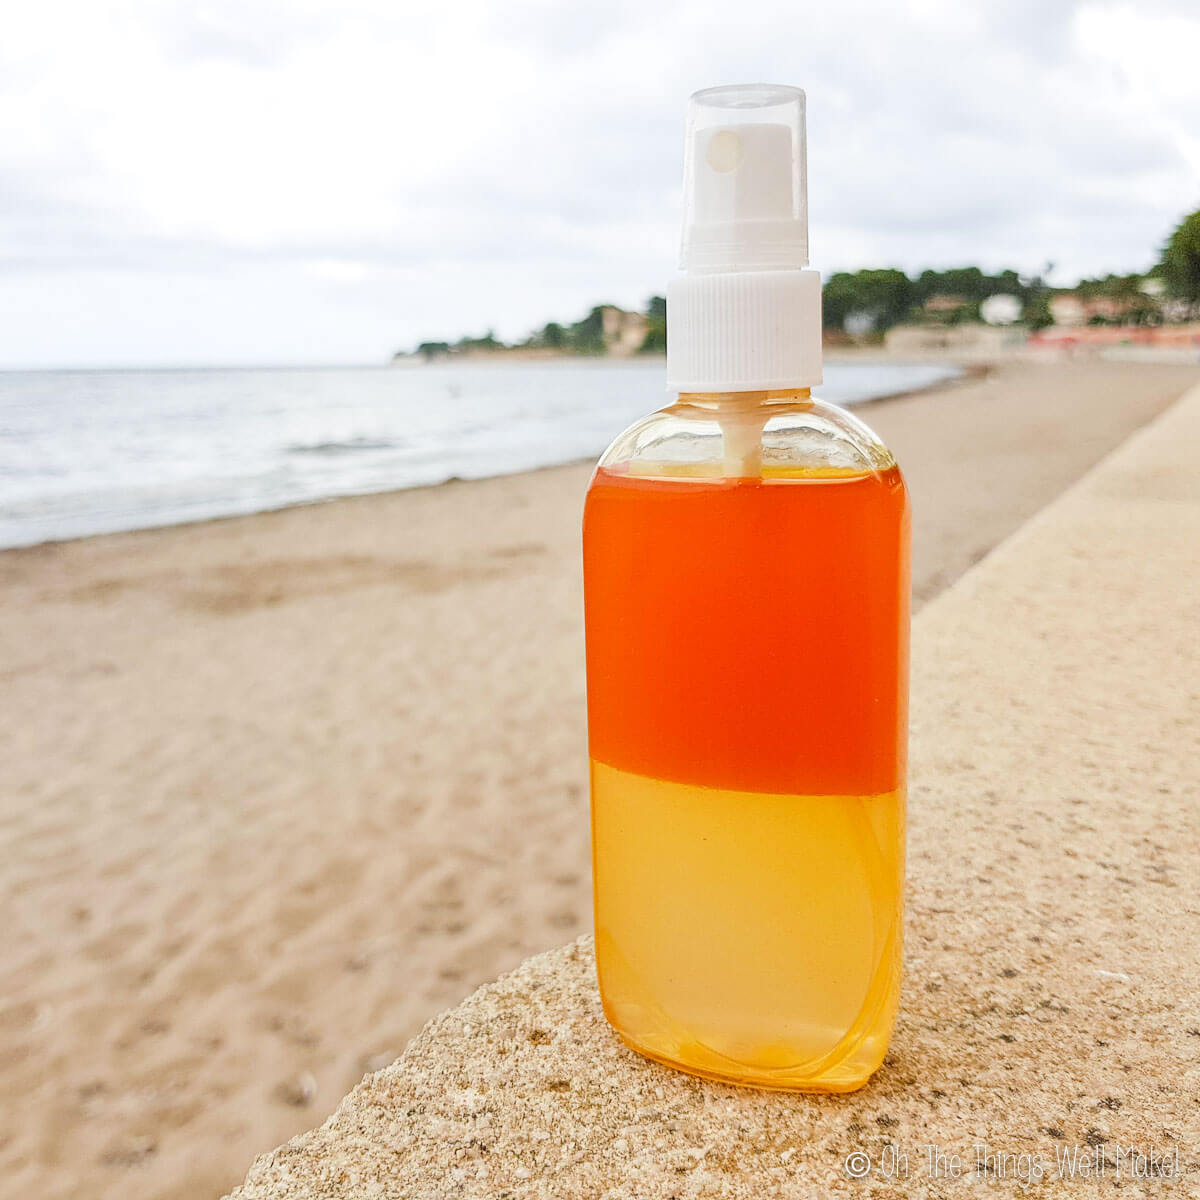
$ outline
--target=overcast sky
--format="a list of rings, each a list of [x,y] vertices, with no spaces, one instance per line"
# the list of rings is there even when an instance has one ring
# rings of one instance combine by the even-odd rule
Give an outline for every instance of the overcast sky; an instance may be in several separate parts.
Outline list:
[[[434,0],[38,0],[9,8],[0,45],[0,365],[375,363],[418,341],[487,330],[513,338],[551,319],[573,320],[598,300],[634,306],[664,287],[675,266],[683,117],[689,92],[716,83],[764,81],[794,83],[808,90],[812,261],[822,271],[894,264],[910,271],[968,263],[1033,271],[1053,259],[1056,279],[1147,268],[1178,218],[1200,204],[1200,8],[1191,0],[1124,3],[1021,0],[739,1]]]

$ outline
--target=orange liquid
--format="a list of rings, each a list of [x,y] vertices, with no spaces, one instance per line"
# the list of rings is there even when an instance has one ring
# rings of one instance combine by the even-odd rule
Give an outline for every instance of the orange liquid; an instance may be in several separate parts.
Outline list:
[[[747,479],[652,478],[601,469],[588,492],[584,536],[597,957],[605,1012],[626,1041],[646,1054],[702,1074],[772,1087],[848,1090],[863,1083],[882,1060],[898,1000],[903,866],[908,624],[908,503],[899,471],[876,474],[821,470]]]

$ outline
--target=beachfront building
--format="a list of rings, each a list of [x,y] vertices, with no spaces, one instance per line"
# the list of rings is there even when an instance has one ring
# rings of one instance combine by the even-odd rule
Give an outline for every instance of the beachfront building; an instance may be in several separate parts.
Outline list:
[[[630,357],[640,351],[646,338],[648,322],[646,315],[635,311],[627,311],[612,305],[606,305],[601,307],[602,334],[607,354],[613,357]]]

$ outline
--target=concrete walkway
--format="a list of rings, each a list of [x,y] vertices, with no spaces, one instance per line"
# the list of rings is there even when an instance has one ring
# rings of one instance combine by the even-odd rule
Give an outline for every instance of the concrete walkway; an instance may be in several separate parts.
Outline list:
[[[602,1020],[586,941],[541,955],[428,1025],[393,1066],[363,1081],[325,1126],[258,1160],[238,1197],[486,1197],[696,1197],[953,1196],[981,1181],[1002,1194],[1093,1195],[1200,1195],[1200,397],[1195,388],[923,610],[914,628],[910,854],[905,995],[891,1055],[871,1086],[849,1097],[815,1097],[758,1093],[704,1083],[646,1062],[623,1048]]]

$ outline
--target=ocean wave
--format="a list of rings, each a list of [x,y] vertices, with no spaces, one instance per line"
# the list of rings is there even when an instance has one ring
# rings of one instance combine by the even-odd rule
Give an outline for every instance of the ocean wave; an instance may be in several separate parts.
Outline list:
[[[341,440],[324,440],[308,443],[293,443],[286,446],[285,451],[290,454],[309,455],[334,455],[364,451],[395,449],[403,445],[403,441],[363,435]]]

